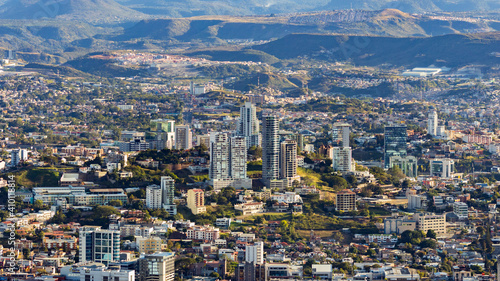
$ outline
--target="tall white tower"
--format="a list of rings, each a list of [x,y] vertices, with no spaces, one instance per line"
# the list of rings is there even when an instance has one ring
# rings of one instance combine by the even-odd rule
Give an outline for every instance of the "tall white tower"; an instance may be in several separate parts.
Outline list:
[[[434,110],[432,110],[428,115],[428,126],[427,130],[429,135],[435,136],[437,135],[438,119],[438,115],[436,111]]]
[[[261,140],[259,132],[259,121],[257,118],[256,107],[250,102],[245,102],[244,106],[240,107],[240,119],[238,125],[238,135],[246,137],[247,147],[256,146],[261,146]]]

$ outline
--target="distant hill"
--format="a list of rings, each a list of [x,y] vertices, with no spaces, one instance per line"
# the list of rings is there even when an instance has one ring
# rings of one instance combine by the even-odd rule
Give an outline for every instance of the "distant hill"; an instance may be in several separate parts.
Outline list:
[[[269,43],[251,47],[254,49],[262,51],[281,59],[289,59],[301,57],[309,57],[321,60],[338,61],[351,61],[358,65],[367,65],[372,66],[384,64],[391,64],[397,66],[425,66],[433,64],[440,66],[447,66],[451,67],[472,64],[480,64],[492,66],[500,64],[500,57],[496,56],[500,42],[500,32],[483,34],[465,35],[456,34],[423,38],[397,38],[373,36],[321,35],[307,34],[293,34]]]
[[[146,17],[145,15],[139,12],[123,6],[112,0],[55,0],[51,1],[41,0],[6,0],[0,7],[0,19],[20,19],[27,20],[52,19],[73,20],[95,23],[110,23],[128,21],[137,21]]]
[[[138,0],[116,0],[121,4],[146,14],[167,16],[172,17],[188,17],[204,15],[234,15],[271,14],[305,12],[324,10],[357,9],[364,9],[377,10],[389,8],[398,9],[410,13],[416,13],[440,11],[488,11],[500,9],[500,2],[496,0],[352,0],[348,1],[342,0],[152,0],[148,1]]]
[[[298,86],[293,83],[283,76],[273,73],[259,73],[249,78],[243,79],[235,82],[225,86],[228,88],[243,91],[248,91],[253,89],[259,86],[267,87],[280,90],[289,90],[298,88]]]

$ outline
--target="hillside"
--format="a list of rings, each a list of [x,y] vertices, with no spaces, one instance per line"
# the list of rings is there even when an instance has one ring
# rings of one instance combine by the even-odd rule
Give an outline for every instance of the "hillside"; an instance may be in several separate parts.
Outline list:
[[[293,34],[269,43],[253,47],[253,49],[262,51],[281,59],[290,59],[305,56],[321,60],[336,61],[351,61],[357,65],[365,65],[372,66],[384,64],[390,64],[398,66],[424,66],[432,64],[449,67],[472,64],[496,65],[500,63],[500,58],[492,54],[497,51],[500,43],[500,32],[494,33],[475,35],[448,35],[424,38],[398,38],[370,36],[325,35],[303,34]]]
[[[305,12],[324,10],[357,9],[365,9],[376,10],[388,8],[393,8],[412,13],[417,13],[439,11],[487,11],[500,9],[500,2],[496,0],[395,0],[353,0],[349,1],[341,0],[276,0],[270,1],[248,0],[153,0],[149,1],[133,0],[117,0],[120,4],[144,13],[154,15],[159,15],[171,17],[187,17],[203,15],[234,15],[271,14]]]
[[[231,84],[226,85],[227,88],[233,89],[241,91],[247,91],[251,90],[255,88],[259,85],[263,87],[266,87],[274,89],[283,90],[289,90],[299,88],[295,84],[290,81],[285,77],[274,73],[258,73],[249,78],[242,79]]]
[[[8,0],[0,6],[0,19],[20,19],[27,20],[52,19],[56,19],[76,21],[82,21],[92,23],[113,23],[127,21],[138,21],[146,16],[139,12],[123,6],[112,0],[56,0],[52,1],[36,0],[26,0],[22,1],[16,0]]]

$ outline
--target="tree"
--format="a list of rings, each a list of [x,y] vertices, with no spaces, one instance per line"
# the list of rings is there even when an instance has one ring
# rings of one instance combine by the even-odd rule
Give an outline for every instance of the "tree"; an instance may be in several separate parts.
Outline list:
[[[437,236],[435,231],[431,229],[430,228],[427,232],[426,237],[429,238],[436,239]]]
[[[109,203],[110,206],[121,207],[123,204],[124,203],[120,200],[116,199],[112,200]]]

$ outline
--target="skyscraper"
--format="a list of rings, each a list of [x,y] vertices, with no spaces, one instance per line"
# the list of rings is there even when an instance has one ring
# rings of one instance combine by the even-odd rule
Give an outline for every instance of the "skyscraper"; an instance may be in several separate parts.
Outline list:
[[[297,173],[298,162],[297,161],[297,142],[292,140],[287,140],[282,142],[281,141],[280,160],[280,175],[281,179],[286,179],[288,187],[292,186],[293,181],[296,180],[300,182],[300,178]]]
[[[192,147],[192,133],[189,125],[180,125],[175,127],[175,148],[179,150],[184,150],[191,149]]]
[[[162,201],[163,208],[167,210],[171,216],[177,214],[177,207],[174,202],[175,181],[169,176],[162,176],[161,179]]]
[[[436,110],[433,109],[429,112],[428,117],[428,125],[427,129],[428,133],[429,134],[433,136],[437,136],[438,119],[438,115],[436,111]]]
[[[247,158],[247,148],[245,138],[240,136],[230,137],[229,132],[215,132],[211,134],[210,141],[210,161],[209,176],[215,189],[221,189],[230,185],[236,187],[251,188],[251,180],[247,176],[246,162]]]
[[[257,119],[256,108],[251,102],[245,102],[244,106],[240,107],[240,117],[238,125],[238,135],[243,136],[246,138],[247,147],[249,148],[252,146],[261,146],[261,139],[259,127],[259,120]]]
[[[398,126],[386,126],[384,133],[384,166],[386,169],[390,168],[390,157],[393,156],[407,157],[407,129],[406,125],[400,125]]]
[[[278,134],[279,126],[279,119],[275,116],[269,115],[264,117],[263,118],[263,161],[263,165],[262,167],[263,171],[262,175],[265,183],[268,184],[273,180],[279,179],[279,149],[280,151]]]
[[[158,253],[147,255],[139,259],[138,263],[136,281],[173,281],[175,276],[175,254],[171,252],[161,252],[163,253]]]
[[[80,229],[79,236],[79,241],[80,245],[79,250],[79,261],[82,262],[90,261],[102,263],[106,265],[112,262],[119,261],[120,247],[120,232],[111,230],[103,230],[98,226],[85,226]]]
[[[333,137],[333,142],[336,143],[342,142],[342,147],[350,147],[350,142],[349,144],[350,136],[350,129],[351,125],[346,123],[335,123],[334,125],[332,137]]]

